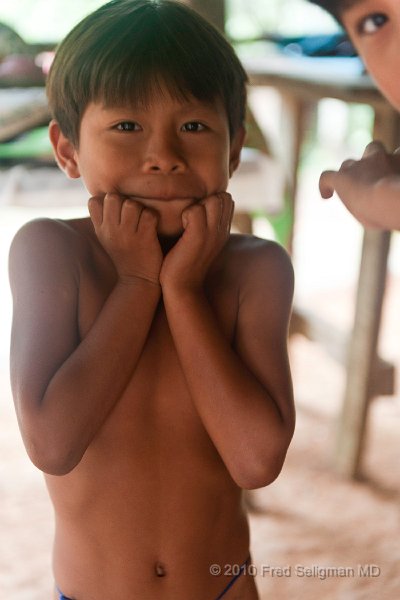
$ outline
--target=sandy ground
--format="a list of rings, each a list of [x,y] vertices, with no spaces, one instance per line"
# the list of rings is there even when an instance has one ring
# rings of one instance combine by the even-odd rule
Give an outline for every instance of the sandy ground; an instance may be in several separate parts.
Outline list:
[[[334,444],[344,382],[344,371],[322,348],[299,337],[293,337],[290,346],[298,415],[297,428],[283,472],[277,481],[267,488],[253,492],[250,497],[254,507],[250,514],[253,562],[262,600],[378,600],[397,600],[400,596],[400,554],[399,529],[400,485],[398,474],[399,450],[400,403],[398,397],[375,399],[372,405],[368,440],[364,462],[365,480],[358,482],[345,481],[336,475],[333,468]],[[0,230],[2,255],[0,259],[1,269],[0,420],[0,523],[1,541],[0,564],[0,598],[11,600],[50,600],[52,584],[50,557],[52,538],[52,510],[41,475],[28,461],[19,434],[13,409],[8,381],[7,357],[10,305],[5,285],[5,258],[10,235],[24,216],[15,209],[1,209]],[[332,204],[317,209],[306,202],[298,221],[298,292],[302,302],[323,312],[341,327],[347,327],[350,322],[357,257],[358,230],[352,229],[350,218]],[[382,342],[385,357],[399,360],[400,320],[397,315],[400,293],[400,278],[394,272],[388,288]],[[336,253],[315,252],[307,241],[312,237],[313,244],[325,242],[326,250],[335,238],[335,227],[342,228],[352,240],[351,246],[344,244],[344,236]],[[302,225],[310,220],[309,210],[313,211],[313,230]],[[340,266],[339,275],[333,274],[330,261]],[[330,224],[329,235],[324,227],[328,218]],[[27,220],[33,213],[24,213]],[[371,567],[368,577],[367,564]]]

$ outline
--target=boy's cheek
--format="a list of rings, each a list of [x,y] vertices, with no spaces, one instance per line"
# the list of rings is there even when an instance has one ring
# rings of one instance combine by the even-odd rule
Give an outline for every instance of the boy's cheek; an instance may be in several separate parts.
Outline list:
[[[357,51],[362,58],[367,71],[383,95],[384,95],[394,108],[400,111],[400,86],[398,82],[398,74],[400,66],[400,41],[396,43],[393,50],[385,52],[388,46],[382,46],[382,52],[378,52],[376,47],[368,49],[362,43],[350,36]]]

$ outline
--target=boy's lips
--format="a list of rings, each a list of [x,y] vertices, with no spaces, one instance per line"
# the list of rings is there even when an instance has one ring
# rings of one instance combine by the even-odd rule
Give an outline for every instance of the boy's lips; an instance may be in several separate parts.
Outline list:
[[[167,196],[151,196],[126,195],[130,198],[137,201],[150,208],[159,209],[163,210],[163,209],[168,207],[170,208],[183,209],[187,207],[200,201],[200,197],[188,196],[175,196],[171,195]]]
[[[180,201],[188,201],[195,202],[200,200],[200,198],[192,196],[180,196],[176,195],[145,196],[134,195],[128,194],[127,196],[133,200],[151,202],[157,202]]]

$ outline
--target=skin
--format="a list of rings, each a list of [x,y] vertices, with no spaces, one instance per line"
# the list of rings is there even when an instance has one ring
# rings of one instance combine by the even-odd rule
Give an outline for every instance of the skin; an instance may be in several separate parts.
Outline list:
[[[400,204],[399,200],[400,180],[400,158],[397,151],[393,154],[389,152],[378,142],[373,142],[367,147],[361,160],[346,160],[338,171],[331,170],[323,173],[320,179],[320,190],[323,198],[329,198],[336,192],[347,208],[364,226],[383,229],[400,229]],[[363,59],[368,71],[381,91],[396,109],[400,111],[400,86],[398,82],[398,73],[400,66],[400,3],[396,0],[360,0],[353,3],[351,7],[342,12],[341,19],[354,45]]]
[[[22,436],[31,459],[44,473],[55,511],[56,527],[53,559],[55,579],[65,595],[76,600],[143,599],[216,598],[231,579],[230,575],[210,576],[210,564],[243,564],[249,553],[249,530],[242,504],[242,489],[269,485],[280,472],[294,428],[294,410],[286,341],[293,289],[293,273],[287,254],[276,244],[248,236],[230,235],[233,202],[225,188],[239,161],[243,130],[230,140],[226,113],[220,104],[179,103],[165,94],[144,111],[131,106],[108,109],[91,103],[82,117],[79,148],[74,148],[53,121],[49,130],[58,162],[70,177],[82,177],[92,197],[89,202],[90,218],[64,221],[39,220],[26,225],[14,240],[10,256],[10,277],[14,300],[11,364],[13,392]],[[245,573],[224,597],[251,600],[258,598],[253,578]]]

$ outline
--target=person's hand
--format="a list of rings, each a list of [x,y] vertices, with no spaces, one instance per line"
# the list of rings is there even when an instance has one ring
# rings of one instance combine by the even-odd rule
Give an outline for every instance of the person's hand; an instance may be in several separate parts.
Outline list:
[[[158,218],[156,213],[150,209],[146,208],[138,201],[122,197],[115,193],[107,194],[103,197],[98,196],[90,198],[88,206],[90,215],[99,241],[114,263],[119,279],[124,282],[129,282],[137,278],[143,279],[159,285],[159,276],[163,257],[157,234],[157,228]]]
[[[222,192],[208,197],[184,210],[182,214],[182,222],[184,229],[183,235],[164,259],[160,275],[160,282],[163,290],[182,289],[197,291],[201,289],[210,266],[221,251],[229,237],[231,223],[233,214],[234,202],[228,193]]]
[[[330,198],[335,191],[349,211],[365,226],[381,227],[386,228],[388,215],[383,215],[385,198],[385,191],[392,181],[392,178],[398,179],[400,175],[400,152],[398,151],[392,154],[388,153],[380,142],[374,141],[367,145],[361,160],[345,160],[338,171],[326,171],[322,173],[319,184],[321,196],[325,199]]]

